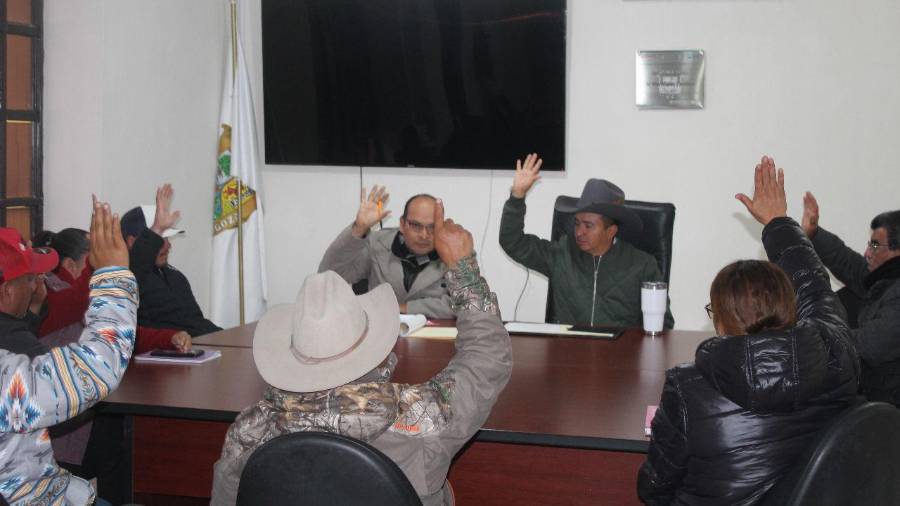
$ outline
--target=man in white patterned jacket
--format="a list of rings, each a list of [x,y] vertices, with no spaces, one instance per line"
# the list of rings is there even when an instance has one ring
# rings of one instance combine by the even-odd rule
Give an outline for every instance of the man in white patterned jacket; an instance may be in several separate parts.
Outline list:
[[[94,503],[95,492],[90,484],[60,468],[54,459],[47,428],[77,415],[101,400],[117,387],[125,371],[133,349],[138,299],[137,283],[128,268],[128,250],[121,235],[118,217],[113,217],[107,204],[95,203],[91,226],[90,264],[97,268],[90,282],[90,303],[85,316],[86,326],[78,342],[55,348],[32,358],[0,348],[0,493],[11,505],[85,505]],[[0,286],[0,297],[30,299],[34,286],[33,277],[46,267],[46,258],[38,252],[19,244],[13,245],[4,241],[0,246],[0,265],[4,278]],[[19,277],[23,280],[10,289]]]

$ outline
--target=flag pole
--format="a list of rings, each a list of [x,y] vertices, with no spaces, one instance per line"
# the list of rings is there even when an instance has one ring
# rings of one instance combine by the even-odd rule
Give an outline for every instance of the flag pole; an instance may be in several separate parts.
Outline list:
[[[243,227],[242,192],[242,182],[240,176],[233,176],[237,183],[237,209],[238,273],[239,299],[239,321],[240,325],[245,325],[244,285],[243,266]],[[230,0],[231,20],[231,31],[232,73],[232,94],[233,94],[236,81],[236,69],[238,62],[237,15],[236,10],[236,0]]]

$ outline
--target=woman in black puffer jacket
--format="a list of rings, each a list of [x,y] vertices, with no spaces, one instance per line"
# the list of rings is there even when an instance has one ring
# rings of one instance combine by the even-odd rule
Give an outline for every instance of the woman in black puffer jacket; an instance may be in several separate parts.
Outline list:
[[[787,217],[782,170],[776,173],[773,160],[765,156],[756,169],[754,197],[738,196],[755,218],[765,225],[761,238],[771,263],[750,260],[734,262],[720,271],[711,287],[711,311],[717,335],[698,346],[694,364],[683,364],[668,371],[660,405],[652,422],[652,437],[647,458],[638,475],[638,494],[644,503],[654,505],[755,505],[790,470],[819,429],[856,399],[859,363],[855,349],[851,346],[843,308],[830,287],[828,275],[798,223]]]

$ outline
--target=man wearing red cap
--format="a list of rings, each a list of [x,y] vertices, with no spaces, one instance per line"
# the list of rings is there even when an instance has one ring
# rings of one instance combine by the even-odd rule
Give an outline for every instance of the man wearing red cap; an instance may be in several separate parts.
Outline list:
[[[95,202],[91,228],[90,264],[97,267],[90,281],[90,303],[84,317],[85,327],[78,342],[50,349],[46,353],[29,355],[7,349],[8,336],[0,333],[0,493],[9,504],[56,504],[85,505],[94,503],[95,491],[90,484],[59,467],[53,456],[48,428],[82,413],[111,392],[118,386],[130,359],[134,342],[138,292],[133,274],[127,270],[128,250],[119,231],[119,219],[112,216],[108,205]],[[25,314],[35,288],[35,276],[53,268],[58,260],[56,252],[33,250],[23,244],[18,233],[10,229],[0,229],[0,307],[7,317],[16,318]]]
[[[47,352],[47,348],[35,336],[30,321],[26,319],[32,299],[41,281],[39,276],[54,269],[58,262],[58,255],[53,249],[39,250],[31,249],[25,245],[17,230],[9,228],[0,228],[0,294],[0,348],[11,352],[24,354],[33,357]]]

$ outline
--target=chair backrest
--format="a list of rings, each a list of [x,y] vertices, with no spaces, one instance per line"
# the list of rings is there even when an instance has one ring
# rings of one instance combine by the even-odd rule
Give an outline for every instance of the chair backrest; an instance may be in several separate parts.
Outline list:
[[[887,403],[866,402],[848,408],[818,434],[793,471],[783,478],[766,496],[763,502],[764,506],[787,505],[791,506],[892,505],[900,504],[900,410]]]
[[[351,438],[324,432],[298,432],[277,437],[257,448],[249,458],[241,476],[237,499],[237,506],[269,504],[289,505],[295,504],[332,506],[342,504],[390,505],[422,505],[419,497],[399,467],[380,451],[365,443]]]
[[[617,237],[628,242],[637,248],[652,255],[656,258],[664,281],[668,283],[670,278],[675,212],[675,206],[670,203],[657,203],[640,201],[626,200],[624,205],[637,213],[643,223],[643,228],[640,232],[636,232],[623,229],[618,232]],[[574,228],[573,223],[575,214],[557,211],[555,205],[550,239],[554,241],[564,235],[572,236]],[[552,302],[552,291],[547,296],[546,321],[551,322],[555,321]],[[575,200],[573,197],[559,196],[556,201],[570,204]]]

